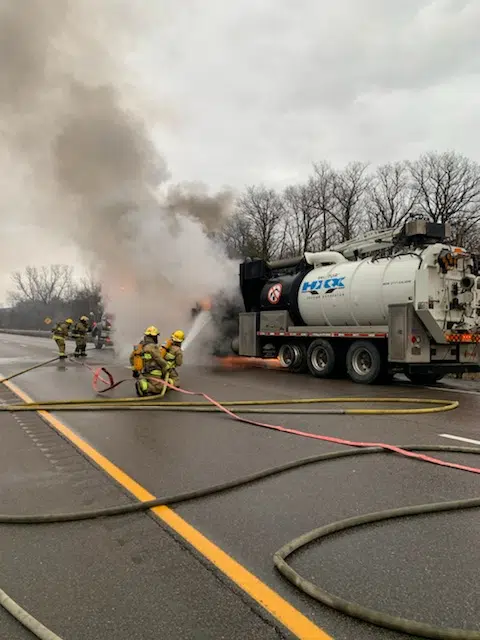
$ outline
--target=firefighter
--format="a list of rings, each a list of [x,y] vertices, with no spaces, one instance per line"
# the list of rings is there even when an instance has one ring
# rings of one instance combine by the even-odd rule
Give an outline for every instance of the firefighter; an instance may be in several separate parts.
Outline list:
[[[59,355],[60,359],[64,359],[67,357],[65,351],[65,340],[68,338],[70,329],[74,323],[74,322],[71,318],[67,318],[64,322],[59,322],[52,331],[52,336],[56,343],[59,351]]]
[[[164,386],[161,381],[164,377],[167,370],[167,363],[162,356],[158,344],[159,330],[154,326],[150,326],[145,330],[143,339],[133,350],[130,357],[130,363],[133,370],[133,375],[137,379],[135,383],[136,391],[138,396],[155,395],[160,394]]]
[[[185,336],[184,332],[182,330],[178,330],[172,333],[171,338],[163,347],[165,351],[165,355],[163,357],[167,364],[167,371],[170,379],[170,383],[177,387],[179,386],[179,375],[177,369],[179,367],[183,364],[183,352],[181,346],[184,340]]]
[[[83,314],[75,325],[72,331],[72,336],[75,340],[76,346],[74,353],[74,357],[86,357],[86,348],[87,344],[86,339],[86,334],[90,331],[89,322],[89,318]]]

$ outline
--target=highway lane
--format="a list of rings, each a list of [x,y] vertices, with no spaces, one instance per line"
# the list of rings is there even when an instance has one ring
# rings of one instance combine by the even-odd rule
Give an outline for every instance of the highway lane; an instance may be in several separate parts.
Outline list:
[[[333,462],[291,472],[238,490],[178,506],[176,511],[335,638],[397,638],[405,637],[345,618],[300,595],[273,570],[272,555],[286,541],[316,526],[358,513],[411,504],[476,496],[479,492],[479,479],[472,475],[382,454],[372,457]],[[478,514],[472,511],[393,523],[335,537],[319,549],[312,547],[296,556],[295,567],[337,592],[379,609],[437,624],[477,628],[478,595]],[[247,426],[217,415],[131,413],[116,413],[107,415],[78,413],[60,416],[69,426],[155,495],[165,495],[221,482],[256,470],[318,452],[333,450],[338,446]],[[453,444],[438,434],[449,433],[478,439],[477,419],[479,399],[471,394],[459,395],[462,407],[450,413],[402,417],[272,416],[270,420],[309,431],[354,439],[405,443]],[[266,371],[241,371],[227,374],[187,366],[182,376],[183,387],[205,391],[219,399],[254,399],[320,396],[365,395],[365,389],[343,381],[320,382],[309,377]],[[79,364],[69,363],[65,366],[51,365],[14,381],[37,400],[91,396],[91,373]],[[1,335],[0,340],[0,370],[4,375],[49,357],[55,347],[49,340]],[[368,395],[411,395],[417,397],[452,397],[450,392],[424,390],[400,384],[385,388],[368,389]],[[107,362],[117,377],[129,374],[109,351],[94,352],[91,362]],[[131,386],[127,382],[117,395],[131,395]],[[454,455],[450,458],[472,464],[472,457]]]
[[[149,515],[139,514],[102,520],[39,526],[0,526],[0,551],[2,562],[0,585],[15,600],[48,627],[65,639],[144,640],[148,638],[234,638],[239,640],[261,638],[272,640],[280,638],[274,623],[265,617],[260,609],[223,582],[183,544]],[[84,510],[131,503],[131,498],[100,469],[95,467],[34,413],[18,415],[0,414],[2,445],[0,449],[0,484],[2,513],[54,513]],[[0,637],[12,640],[30,640],[34,637],[0,607]],[[0,402],[12,403],[17,398],[4,386],[0,386]]]

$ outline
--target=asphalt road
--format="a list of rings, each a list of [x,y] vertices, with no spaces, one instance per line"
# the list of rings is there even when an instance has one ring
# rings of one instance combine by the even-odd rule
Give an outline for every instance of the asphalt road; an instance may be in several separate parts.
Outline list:
[[[292,634],[214,566],[152,515],[136,515],[105,520],[46,526],[0,526],[1,587],[66,640],[147,638],[246,639],[294,638]],[[386,454],[321,463],[296,470],[231,491],[179,505],[173,510],[336,640],[393,640],[408,637],[362,623],[337,613],[300,594],[274,570],[272,554],[286,542],[313,528],[350,516],[407,505],[480,496],[479,476]],[[389,613],[432,624],[480,630],[479,548],[480,518],[477,509],[390,522],[341,535],[294,555],[293,564],[300,573],[338,595]],[[158,496],[209,486],[294,459],[342,448],[337,445],[245,425],[215,414],[133,412],[95,413],[58,413],[60,420],[151,493]],[[445,437],[474,439],[480,444],[478,417],[480,397],[472,386],[456,385],[457,389],[423,389],[399,382],[389,387],[364,388],[344,380],[323,381],[266,370],[220,372],[185,365],[181,381],[184,388],[206,392],[219,400],[363,395],[456,398],[461,406],[453,412],[407,416],[265,416],[264,420],[312,432],[355,440],[407,444],[470,444]],[[1,480],[3,513],[70,511],[130,502],[127,493],[34,414],[2,415]],[[90,370],[78,363],[52,364],[13,380],[17,385],[36,400],[92,397]],[[47,339],[0,335],[0,373],[7,375],[53,356],[55,345]],[[117,378],[130,376],[111,351],[92,352],[88,364],[105,363]],[[1,636],[16,639],[32,637],[0,610]],[[443,453],[444,458],[479,467],[477,457]],[[132,395],[130,381],[116,389],[115,396]],[[0,399],[11,403],[13,394],[3,387]]]

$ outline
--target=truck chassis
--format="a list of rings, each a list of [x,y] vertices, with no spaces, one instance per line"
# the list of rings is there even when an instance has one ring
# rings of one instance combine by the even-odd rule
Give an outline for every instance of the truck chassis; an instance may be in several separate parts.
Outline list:
[[[239,321],[238,355],[245,356],[271,358],[279,358],[282,364],[292,372],[308,372],[316,378],[338,377],[347,374],[352,381],[363,384],[389,383],[395,373],[403,373],[415,384],[433,384],[449,373],[479,372],[480,334],[442,332],[428,309],[414,309],[413,303],[389,305],[388,310],[388,324],[384,326],[362,326],[348,327],[314,326],[304,327],[292,325],[288,311],[255,311],[240,313]]]

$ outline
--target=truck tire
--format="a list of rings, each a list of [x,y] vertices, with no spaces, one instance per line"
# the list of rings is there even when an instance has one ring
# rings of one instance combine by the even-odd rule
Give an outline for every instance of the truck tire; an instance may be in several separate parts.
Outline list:
[[[425,373],[427,374],[418,373],[408,374],[407,376],[411,383],[415,385],[421,386],[426,385],[434,385],[445,376],[441,374],[433,374]]]
[[[283,365],[291,371],[295,373],[302,373],[307,371],[307,348],[302,342],[289,342],[281,345],[278,353],[278,357]]]
[[[353,342],[348,349],[346,356],[346,363],[347,375],[353,382],[361,384],[372,384],[382,382],[383,378],[388,382],[387,362],[385,357],[374,343],[367,341],[359,340]]]
[[[307,353],[307,364],[309,372],[315,377],[320,378],[327,378],[333,376],[336,370],[336,355],[331,343],[323,339],[315,339],[309,346]]]
[[[237,336],[238,337],[234,337],[231,342],[231,348],[232,352],[236,355],[239,355],[239,337]]]

